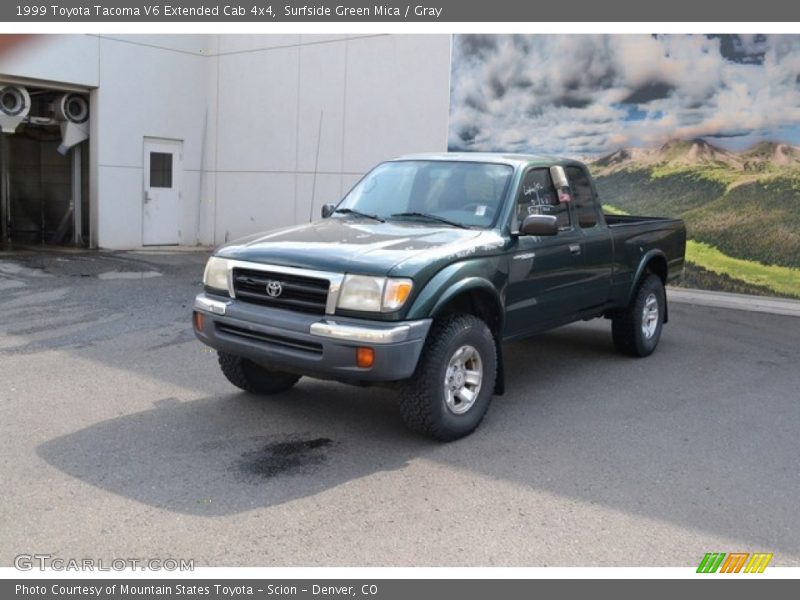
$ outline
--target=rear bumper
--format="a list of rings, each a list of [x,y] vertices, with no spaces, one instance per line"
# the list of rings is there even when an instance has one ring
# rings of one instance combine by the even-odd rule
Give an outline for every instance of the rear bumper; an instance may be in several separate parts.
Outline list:
[[[400,322],[385,322],[341,317],[312,315],[250,304],[233,299],[200,294],[195,298],[194,311],[204,314],[202,329],[194,328],[198,339],[216,350],[244,357],[268,367],[300,374],[351,382],[391,382],[409,378],[414,372],[431,323],[430,319]],[[355,350],[359,347],[369,347],[374,349],[374,362],[371,368],[357,367]]]

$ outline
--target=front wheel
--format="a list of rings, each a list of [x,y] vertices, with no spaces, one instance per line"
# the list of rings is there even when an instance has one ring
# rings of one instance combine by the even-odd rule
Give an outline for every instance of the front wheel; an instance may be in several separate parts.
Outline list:
[[[660,339],[666,308],[666,299],[664,286],[660,278],[655,275],[648,275],[639,286],[633,299],[627,308],[619,315],[612,320],[612,336],[616,349],[626,355],[637,357],[644,357],[650,355],[655,349]]]
[[[234,385],[247,392],[260,395],[274,395],[288,390],[294,386],[300,378],[300,376],[289,373],[267,369],[247,359],[218,351],[218,359],[221,370],[228,380]]]
[[[487,411],[493,394],[497,369],[497,360],[495,342],[491,332],[485,322],[473,315],[460,314],[447,316],[436,322],[430,332],[414,376],[404,384],[401,391],[400,410],[402,418],[410,428],[429,437],[442,441],[454,440],[469,434],[479,425]]]

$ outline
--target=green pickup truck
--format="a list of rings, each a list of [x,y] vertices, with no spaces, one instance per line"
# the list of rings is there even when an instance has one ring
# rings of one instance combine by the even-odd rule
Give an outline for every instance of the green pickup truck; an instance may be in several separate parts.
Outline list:
[[[407,156],[377,165],[337,204],[324,205],[319,221],[244,238],[216,249],[204,272],[204,292],[195,298],[193,320],[196,337],[218,351],[220,368],[230,382],[249,393],[269,395],[287,391],[304,375],[362,385],[385,384],[400,390],[400,414],[410,428],[439,440],[453,440],[471,433],[483,419],[493,395],[504,393],[503,343],[579,320],[603,317],[610,319],[614,344],[621,353],[641,358],[655,351],[668,316],[664,284],[683,274],[686,230],[680,219],[603,215],[593,179],[584,163],[553,157],[476,153]]]

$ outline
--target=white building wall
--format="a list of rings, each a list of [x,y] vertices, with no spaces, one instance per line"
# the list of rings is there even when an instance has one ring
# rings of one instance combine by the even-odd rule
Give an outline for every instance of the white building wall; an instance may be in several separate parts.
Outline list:
[[[145,136],[183,140],[184,186],[182,192],[181,244],[219,244],[247,234],[317,218],[322,204],[337,201],[368,169],[381,160],[405,153],[446,150],[449,104],[450,35],[378,35],[362,36],[304,35],[117,35],[113,36],[44,36],[26,49],[0,61],[0,74],[92,87],[91,185],[94,244],[107,248],[136,248],[142,244],[143,144]]]
[[[94,36],[66,35],[39,35],[31,36],[0,56],[0,74],[13,78],[17,77],[77,86],[94,87],[98,85],[98,74],[99,38]]]
[[[97,160],[98,180],[97,244],[102,248],[128,248],[140,246],[142,241],[143,166],[144,162],[143,147],[145,137],[183,140],[183,158],[182,221],[179,226],[181,244],[192,245],[204,242],[197,235],[201,154],[208,101],[208,56],[212,47],[212,39],[203,35],[169,36],[128,36],[101,37],[99,52],[99,75],[96,108],[92,118],[98,122],[97,136],[93,146]]]
[[[220,36],[218,63],[218,126],[214,234],[214,244],[255,232],[318,218],[322,203],[338,201],[354,182],[379,161],[404,153],[446,150],[449,104],[450,36],[442,36],[230,35]]]

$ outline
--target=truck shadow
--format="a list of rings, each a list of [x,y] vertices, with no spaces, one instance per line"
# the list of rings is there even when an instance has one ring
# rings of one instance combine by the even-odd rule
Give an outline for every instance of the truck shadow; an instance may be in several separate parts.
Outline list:
[[[183,403],[170,397],[154,403],[154,409],[110,419],[43,444],[36,449],[41,458],[65,473],[103,489],[157,507],[188,514],[223,515],[282,503],[312,494],[379,471],[400,469],[413,459],[428,456],[442,461],[470,447],[476,436],[445,446],[409,433],[398,416],[396,392],[387,389],[354,387],[305,379],[297,387],[277,397],[261,398],[237,392]],[[551,351],[565,356],[579,349],[582,356],[588,353],[614,360],[605,335],[556,335],[555,346],[545,344]],[[544,352],[539,345],[526,342],[509,347],[509,387],[522,389],[531,384],[516,350],[524,350],[524,356],[541,362]],[[562,362],[563,367],[537,376],[537,385],[557,385],[560,372],[569,368],[569,362]],[[491,420],[502,419],[504,397],[499,397]]]
[[[677,374],[694,372],[698,352],[663,341],[660,351],[644,362],[615,355],[606,322],[571,326],[507,347],[508,393],[496,399],[482,427],[470,437],[450,444],[438,444],[408,433],[398,415],[395,392],[374,388],[361,389],[304,379],[296,388],[278,398],[261,400],[244,393],[230,393],[187,402],[165,399],[149,410],[108,420],[41,444],[36,451],[46,462],[65,473],[104,490],[164,510],[193,515],[220,516],[269,507],[319,493],[380,472],[401,469],[417,459],[434,461],[481,478],[501,478],[531,489],[648,518],[786,552],[800,552],[800,538],[779,523],[794,523],[797,483],[787,475],[786,434],[758,403],[749,408],[750,387],[757,394],[758,383],[737,378],[735,360],[721,362],[716,393],[700,402],[695,381],[681,381]],[[737,415],[712,410],[719,397],[735,393],[744,399]],[[755,437],[742,439],[736,421],[750,418]],[[733,448],[745,449],[731,460]],[[764,461],[763,456],[779,456],[778,460]],[[620,380],[639,384],[619,386]]]
[[[188,402],[166,399],[150,410],[111,419],[40,445],[36,451],[45,461],[71,476],[111,492],[166,510],[199,515],[224,515],[282,503],[329,489],[349,480],[404,466],[407,458],[417,455],[434,444],[409,435],[398,418],[392,392],[373,389],[353,393],[352,387],[305,380],[294,389],[276,398],[261,398],[244,393],[234,393]]]

